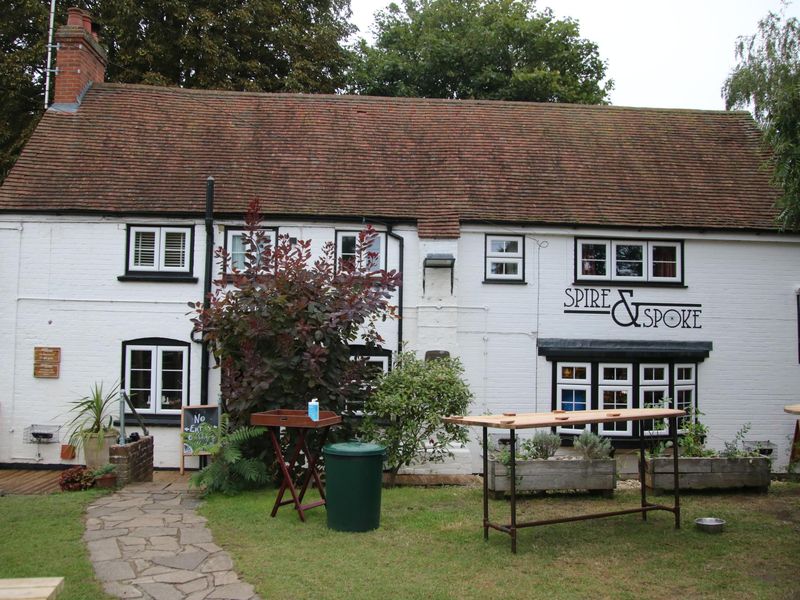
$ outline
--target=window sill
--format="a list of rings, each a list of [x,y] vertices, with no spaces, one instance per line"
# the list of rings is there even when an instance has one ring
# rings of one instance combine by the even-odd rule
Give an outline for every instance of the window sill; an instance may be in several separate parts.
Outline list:
[[[586,286],[609,287],[623,287],[627,288],[636,287],[645,287],[678,288],[688,288],[688,286],[682,282],[633,281],[607,280],[574,280],[571,286]]]
[[[167,273],[132,273],[124,275],[117,276],[118,281],[125,282],[152,282],[175,283],[198,283],[198,278],[190,275],[186,275]]]
[[[154,426],[180,427],[181,414],[165,414],[161,415],[147,414],[138,414],[146,426]],[[126,428],[131,427],[137,428],[139,425],[138,421],[132,413],[125,413],[125,420]],[[120,424],[118,419],[115,419],[113,425],[119,427]]]
[[[490,279],[484,279],[482,283],[485,284],[489,284],[512,285],[527,285],[527,282],[523,280],[512,280]]]

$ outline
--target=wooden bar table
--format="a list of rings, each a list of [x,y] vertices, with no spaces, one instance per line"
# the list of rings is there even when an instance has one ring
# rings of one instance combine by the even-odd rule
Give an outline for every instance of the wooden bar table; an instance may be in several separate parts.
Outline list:
[[[270,516],[275,517],[280,506],[293,503],[301,521],[305,521],[304,511],[326,504],[324,489],[317,470],[317,460],[320,450],[324,445],[331,426],[341,423],[342,417],[331,411],[320,411],[318,421],[311,420],[305,410],[280,409],[251,414],[251,426],[267,426],[283,479]],[[302,451],[308,463],[305,474],[301,477],[300,491],[298,492],[291,474],[300,457]],[[281,428],[285,429],[291,447],[291,436],[295,438],[294,447],[288,462],[285,458],[280,443]],[[313,478],[322,499],[308,504],[302,504],[304,496]],[[321,437],[313,453],[308,444],[306,433],[311,430],[321,430]],[[283,496],[288,489],[292,499],[283,500]]]
[[[680,528],[680,501],[677,452],[673,452],[674,489],[672,506],[652,503],[647,500],[645,480],[645,453],[642,427],[639,427],[639,472],[641,487],[641,501],[638,507],[609,512],[579,515],[570,517],[517,523],[515,456],[516,430],[523,429],[624,421],[640,421],[667,418],[669,423],[669,432],[674,448],[678,449],[677,418],[686,415],[684,410],[651,408],[639,409],[568,411],[555,411],[547,413],[508,413],[500,415],[452,416],[444,418],[446,423],[482,427],[483,459],[483,519],[484,539],[488,539],[489,528],[510,534],[512,552],[516,554],[517,542],[517,531],[521,528],[636,513],[640,513],[644,521],[649,511],[662,510],[674,513],[676,530]],[[510,430],[510,522],[504,524],[491,521],[489,515],[488,474],[488,428]]]

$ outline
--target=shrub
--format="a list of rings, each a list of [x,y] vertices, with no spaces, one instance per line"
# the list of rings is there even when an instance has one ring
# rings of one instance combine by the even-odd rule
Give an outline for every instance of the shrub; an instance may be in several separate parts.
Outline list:
[[[62,491],[77,491],[89,489],[94,485],[94,477],[84,466],[76,466],[62,472],[59,479],[59,486]]]
[[[612,449],[610,440],[597,435],[585,428],[584,430],[574,441],[574,448],[586,459],[592,460],[597,459],[604,459],[610,457]]]
[[[525,440],[522,444],[523,459],[548,459],[555,455],[561,444],[561,439],[558,434],[547,431],[537,431],[532,438]]]
[[[462,378],[463,369],[459,360],[454,358],[439,358],[429,361],[420,360],[412,352],[403,352],[398,357],[392,371],[379,377],[376,388],[365,404],[365,416],[361,431],[366,438],[386,446],[392,484],[400,467],[409,465],[416,460],[423,462],[440,462],[453,453],[449,450],[450,444],[465,444],[468,440],[468,431],[464,426],[442,423],[442,416],[465,414],[473,396]]]

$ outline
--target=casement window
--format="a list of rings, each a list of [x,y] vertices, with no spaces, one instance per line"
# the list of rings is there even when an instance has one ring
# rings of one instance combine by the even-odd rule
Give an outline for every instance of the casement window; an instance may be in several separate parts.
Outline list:
[[[225,247],[229,257],[228,271],[235,269],[240,270],[244,269],[246,254],[250,248],[247,242],[248,231],[240,228],[226,228],[226,243]],[[260,229],[258,230],[263,236],[260,246],[261,252],[267,247],[274,244],[277,238],[277,229]]]
[[[501,235],[487,234],[485,240],[485,280],[507,282],[524,281],[524,236],[518,235]]]
[[[177,227],[129,226],[128,231],[128,272],[159,273],[191,273],[192,227]]]
[[[368,348],[363,345],[352,345],[350,348],[350,356],[351,360],[362,359],[366,361],[366,376],[368,380],[373,380],[379,376],[389,372],[392,366],[391,362],[392,351],[381,348]],[[345,401],[345,412],[358,417],[363,416],[364,405],[363,400],[351,400],[349,399]],[[364,389],[372,386],[365,384]]]
[[[697,363],[686,363],[554,362],[555,385],[552,409],[569,410],[600,410],[611,412],[635,408],[675,408],[694,413],[697,405]],[[598,423],[597,434],[623,439],[634,435],[639,426],[630,421]],[[668,424],[666,419],[643,421],[641,426],[645,436],[668,436]],[[561,433],[580,433],[584,426],[558,427]],[[687,417],[678,420],[679,434],[684,428]]]
[[[632,408],[632,364],[601,363],[598,367],[598,409],[612,412]],[[609,435],[632,435],[632,421],[627,421],[599,423],[599,433]]]
[[[557,369],[556,404],[556,409],[565,411],[586,410],[590,409],[591,385],[591,365],[587,363],[559,363]],[[586,425],[571,425],[557,428],[560,432],[569,433],[580,433]]]
[[[641,364],[639,368],[639,408],[671,408],[671,402],[669,396],[669,364]],[[643,421],[642,425],[645,435],[664,433],[667,429],[667,423],[665,419]]]
[[[610,281],[652,283],[682,283],[682,242],[665,241],[583,239],[576,238],[576,281]]]
[[[336,231],[336,266],[346,263],[355,264],[357,259],[358,231]],[[385,247],[385,233],[379,233],[371,242],[363,259],[364,263],[363,268],[369,272],[373,272],[385,269],[385,262],[386,258]]]
[[[145,414],[179,414],[182,406],[189,404],[188,399],[189,359],[189,345],[175,340],[159,340],[155,343],[140,343],[148,340],[136,340],[124,343],[123,360],[124,388],[137,412]]]

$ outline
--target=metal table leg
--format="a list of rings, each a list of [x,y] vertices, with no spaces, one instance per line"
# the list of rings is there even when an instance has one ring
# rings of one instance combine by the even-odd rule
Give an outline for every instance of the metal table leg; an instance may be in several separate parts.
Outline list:
[[[484,539],[488,541],[489,519],[488,490],[488,455],[489,451],[488,442],[488,431],[486,426],[482,427],[483,451],[483,519]]]
[[[639,478],[641,490],[641,507],[643,509],[647,506],[646,483],[646,477],[645,473],[646,467],[645,459],[644,432],[644,421],[638,421],[639,437]],[[642,510],[642,520],[647,521],[647,511]]]
[[[510,429],[510,484],[511,496],[510,500],[511,504],[511,521],[510,525],[511,545],[512,553],[516,553],[517,549],[516,507],[516,483],[515,468],[516,464],[515,449],[516,442],[515,429]]]
[[[669,426],[673,447],[673,462],[674,492],[674,504],[675,528],[680,530],[680,502],[679,479],[678,433],[677,417],[669,417]]]

